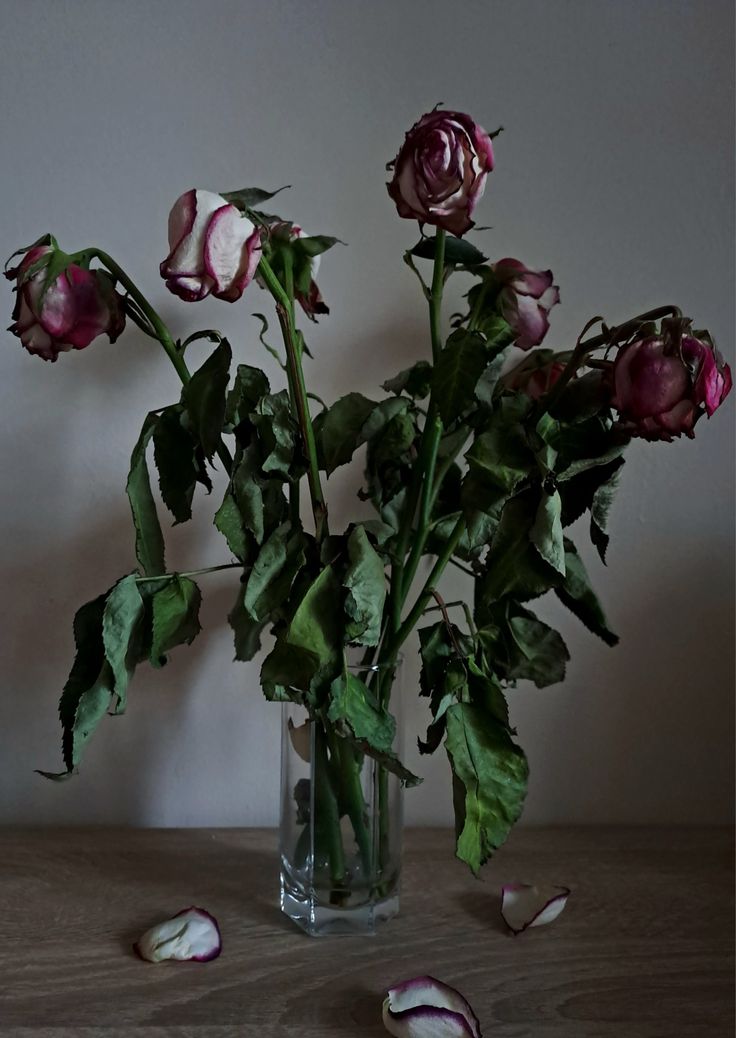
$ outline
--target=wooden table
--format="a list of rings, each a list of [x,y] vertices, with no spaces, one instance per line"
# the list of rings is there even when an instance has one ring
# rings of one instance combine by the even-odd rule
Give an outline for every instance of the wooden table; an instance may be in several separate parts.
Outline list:
[[[485,1038],[689,1038],[733,1035],[732,832],[725,829],[519,829],[477,882],[452,856],[452,835],[445,830],[414,830],[407,836],[402,913],[375,938],[310,939],[292,927],[277,911],[275,833],[262,830],[151,830],[91,829],[0,830],[0,1035],[18,1038],[164,1038],[334,1038],[384,1035],[379,1010],[387,986],[420,973],[430,973],[460,988],[479,1014]],[[133,956],[130,943],[154,922],[192,903],[206,907],[220,919],[224,942],[222,957],[208,964],[146,964]],[[559,882],[573,888],[568,907],[556,923],[515,938],[506,933],[498,914],[498,885],[511,880]]]

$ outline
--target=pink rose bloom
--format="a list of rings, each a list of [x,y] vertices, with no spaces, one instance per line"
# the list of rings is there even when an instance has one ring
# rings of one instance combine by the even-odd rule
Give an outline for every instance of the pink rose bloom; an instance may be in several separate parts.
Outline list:
[[[112,279],[103,271],[91,271],[72,263],[43,291],[46,274],[44,267],[28,278],[26,273],[41,257],[53,251],[50,246],[37,246],[26,253],[19,266],[6,272],[6,277],[17,280],[16,290],[17,294],[10,331],[18,337],[29,353],[41,356],[44,360],[56,361],[60,352],[83,349],[101,334],[107,334],[112,343],[124,329],[125,319],[121,298],[114,290]]]
[[[169,254],[159,267],[168,289],[185,301],[197,301],[209,295],[232,302],[237,301],[255,274],[261,255],[260,232],[248,218],[220,195],[212,192],[193,189],[180,196],[170,212],[168,226]]]
[[[499,296],[500,312],[516,335],[515,345],[524,351],[541,344],[549,329],[549,312],[560,300],[558,285],[554,285],[552,271],[532,271],[517,259],[505,258],[493,265],[492,269],[497,280],[502,286]]]
[[[401,217],[438,226],[457,236],[462,236],[473,226],[472,213],[485,188],[486,176],[494,167],[492,141],[488,134],[467,115],[456,112],[436,110],[423,116],[406,135],[405,141],[395,160],[387,166],[395,172],[387,187]]]
[[[731,370],[712,344],[691,336],[683,336],[680,350],[671,337],[653,336],[626,344],[618,353],[613,368],[614,394],[612,404],[619,411],[621,423],[632,435],[651,440],[670,440],[683,434],[692,437],[695,423],[705,412],[710,418],[732,389]]]

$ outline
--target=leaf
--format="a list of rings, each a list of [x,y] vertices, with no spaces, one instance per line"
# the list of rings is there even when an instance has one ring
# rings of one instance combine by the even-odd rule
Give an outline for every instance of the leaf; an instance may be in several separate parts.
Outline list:
[[[105,658],[102,634],[102,622],[107,595],[102,595],[80,607],[74,618],[74,637],[76,648],[76,655],[59,703],[59,715],[62,726],[62,741],[63,761],[69,773],[78,765],[82,750],[97,724],[107,711],[113,693],[112,684],[112,674]]]
[[[609,513],[620,477],[620,470],[623,463],[623,458],[620,465],[615,468],[609,478],[599,485],[593,495],[591,510],[590,529],[591,540],[597,549],[602,562],[606,562],[606,554],[609,541],[609,536],[607,532]]]
[[[468,677],[470,701],[484,712],[489,713],[499,721],[503,726],[508,728],[509,720],[508,706],[500,682],[494,673],[488,668],[483,667],[478,660],[470,660],[468,666]]]
[[[529,612],[516,606],[515,614],[511,616],[508,622],[511,649],[507,677],[512,680],[523,679],[531,680],[539,689],[563,681],[565,674],[565,665],[569,658],[569,652],[560,634]]]
[[[361,680],[348,670],[333,680],[330,690],[330,704],[327,714],[328,720],[335,724],[340,735],[366,741],[373,749],[383,752],[391,751],[396,733],[396,722],[389,712],[380,708],[375,693]]]
[[[191,643],[200,631],[199,612],[201,601],[201,591],[194,581],[178,574],[174,574],[170,582],[156,591],[152,599],[153,629],[152,645],[150,654],[152,661],[159,659],[176,646]]]
[[[231,482],[232,491],[242,519],[244,529],[250,533],[258,544],[262,543],[264,536],[264,520],[265,516],[263,491],[256,475],[258,468],[258,452],[255,443],[244,451],[232,475]]]
[[[568,526],[582,516],[586,510],[592,510],[597,489],[608,482],[611,478],[624,463],[624,459],[620,457],[607,464],[591,467],[581,472],[569,479],[555,479],[562,498],[563,505],[562,518],[563,526]]]
[[[453,772],[457,843],[456,855],[477,874],[480,868],[503,843],[521,813],[527,789],[528,765],[522,750],[513,742],[506,728],[494,717],[471,703],[458,703],[449,709],[446,716],[447,731],[445,745]]]
[[[299,604],[290,622],[285,639],[289,646],[302,650],[312,656],[315,662],[314,674],[334,670],[339,663],[343,640],[343,625],[340,583],[333,567],[328,564],[317,576],[310,585]]]
[[[531,542],[535,545],[541,557],[554,569],[564,577],[565,573],[565,553],[563,532],[561,519],[562,509],[562,502],[558,490],[551,494],[544,492],[537,511],[535,520],[529,534]]]
[[[405,786],[415,786],[422,781],[400,763],[392,748],[395,736],[396,724],[390,713],[379,706],[375,693],[355,675],[346,670],[334,679],[330,687],[330,704],[327,715],[329,720],[334,724],[339,735],[356,743],[361,750],[376,760],[389,771],[397,775]]]
[[[227,339],[223,339],[210,356],[193,375],[182,391],[182,400],[191,419],[195,431],[207,459],[211,461],[220,442],[225,417],[227,388],[229,380],[229,370],[232,357],[231,347]]]
[[[505,319],[495,312],[485,313],[479,327],[486,339],[488,351],[493,355],[494,359],[498,359],[501,351],[513,343],[518,334],[509,326]]]
[[[249,553],[247,534],[244,528],[241,513],[230,486],[228,486],[221,504],[214,517],[214,525],[225,538],[230,551],[241,561],[245,560]]]
[[[461,329],[453,333],[438,356],[434,371],[432,387],[434,397],[444,422],[447,426],[472,405],[474,391],[479,379],[487,364],[485,341],[479,333],[465,331]]]
[[[274,191],[269,191],[254,187],[241,189],[230,192],[226,192],[222,193],[222,197],[228,202],[243,210],[251,209],[274,197],[283,190],[289,189],[290,185],[286,185]]]
[[[506,357],[506,351],[502,348],[488,364],[478,380],[474,391],[475,397],[480,404],[487,408],[494,408],[494,395],[501,378]]]
[[[259,441],[262,447],[264,458],[261,464],[262,471],[267,474],[275,473],[287,481],[290,477],[297,439],[297,428],[292,415],[287,391],[283,390],[278,393],[262,397],[258,403],[252,420],[258,431]]]
[[[487,262],[487,258],[473,245],[464,239],[458,238],[447,234],[445,241],[444,261],[445,265],[462,266],[470,267],[477,266]],[[409,251],[410,255],[420,258],[434,260],[436,249],[436,237],[427,237],[422,239]]]
[[[315,419],[314,426],[320,466],[329,475],[338,467],[350,461],[354,452],[362,442],[361,431],[368,418],[376,407],[376,403],[359,393],[350,393],[337,401]]]
[[[371,544],[363,526],[356,526],[351,533],[347,543],[349,562],[342,584],[348,592],[345,602],[345,611],[349,619],[346,627],[345,636],[348,641],[367,646],[375,646],[379,642],[386,592],[386,581],[383,562]]]
[[[471,469],[478,473],[480,477],[503,490],[511,492],[522,481],[528,478],[536,466],[534,456],[527,443],[523,429],[519,423],[508,424],[496,423],[477,438],[465,456]]]
[[[267,621],[273,611],[282,605],[286,600],[295,575],[304,563],[304,535],[300,529],[292,530],[291,523],[287,521],[278,526],[263,544],[251,570],[245,587],[244,606],[254,620]]]
[[[226,402],[225,419],[227,425],[234,429],[243,422],[247,421],[261,399],[270,393],[270,384],[268,378],[261,369],[245,364],[240,364],[237,368],[232,389],[228,393]]]
[[[507,501],[503,509],[500,522],[494,534],[486,564],[486,570],[477,586],[478,599],[486,605],[511,594],[520,602],[536,597],[560,581],[560,575],[544,561],[530,539],[530,533],[537,510],[538,496],[535,491],[526,491]]]
[[[151,576],[165,573],[164,544],[155,503],[152,495],[146,457],[146,449],[157,421],[157,416],[151,413],[145,419],[140,436],[132,452],[130,468],[126,488],[132,513],[136,534],[135,550],[138,561],[145,575]]]
[[[181,422],[182,410],[179,406],[165,409],[160,415],[153,428],[154,456],[159,475],[159,485],[164,503],[175,518],[176,524],[187,521],[191,518],[191,508],[194,492],[199,475],[199,468],[195,455],[196,443]]]
[[[128,684],[136,665],[139,653],[138,637],[140,624],[144,611],[143,601],[138,589],[136,575],[131,573],[118,582],[108,594],[103,614],[102,631],[104,651],[112,673],[113,690],[118,700],[117,713],[124,712]]]
[[[254,620],[246,611],[243,600],[243,589],[241,584],[238,590],[237,598],[234,606],[228,615],[228,620],[234,633],[235,660],[242,661],[251,661],[261,648],[260,635],[267,622]]]
[[[267,699],[274,701],[303,701],[315,673],[315,660],[310,652],[288,645],[283,635],[276,640],[272,649],[263,662],[260,678],[262,690]],[[292,693],[290,689],[297,689],[298,693]]]
[[[385,391],[397,394],[405,393],[413,399],[422,399],[429,395],[432,378],[432,367],[426,360],[420,360],[412,366],[401,371],[395,377],[384,382],[382,387]]]
[[[290,244],[297,253],[300,252],[310,259],[322,254],[337,244],[345,244],[337,238],[323,235],[316,235],[312,236],[303,236],[292,240]]]
[[[591,586],[587,572],[575,546],[569,539],[565,538],[565,555],[566,575],[564,584],[555,588],[556,593],[563,603],[589,630],[611,646],[616,645],[619,639],[609,628],[602,608]]]

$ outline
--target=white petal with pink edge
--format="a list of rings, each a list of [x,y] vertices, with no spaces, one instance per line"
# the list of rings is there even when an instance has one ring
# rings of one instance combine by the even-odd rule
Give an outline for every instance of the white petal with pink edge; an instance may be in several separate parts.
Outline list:
[[[219,927],[215,918],[203,909],[192,906],[183,910],[173,917],[154,926],[146,932],[134,946],[135,951],[141,958],[151,962],[159,962],[167,960],[207,962],[215,958],[221,953],[222,943]]]
[[[466,999],[454,988],[430,976],[421,976],[403,982],[390,989],[383,1005],[383,1022],[387,1031],[396,1038],[482,1038],[478,1019]]]
[[[569,888],[550,884],[532,885],[515,883],[502,886],[501,915],[508,926],[516,935],[529,928],[548,924],[556,920],[565,908],[570,892]]]

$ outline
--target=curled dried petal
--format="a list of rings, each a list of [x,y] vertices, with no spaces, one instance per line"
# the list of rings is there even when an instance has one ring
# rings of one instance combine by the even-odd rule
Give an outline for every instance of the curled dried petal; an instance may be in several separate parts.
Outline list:
[[[515,883],[502,886],[502,894],[501,915],[508,926],[516,935],[529,928],[547,924],[553,922],[565,908],[570,891],[567,887],[551,885],[532,885]]]
[[[454,988],[430,976],[420,976],[401,983],[390,989],[383,1004],[383,1022],[388,1032],[396,1038],[482,1038],[478,1019],[466,999]]]

